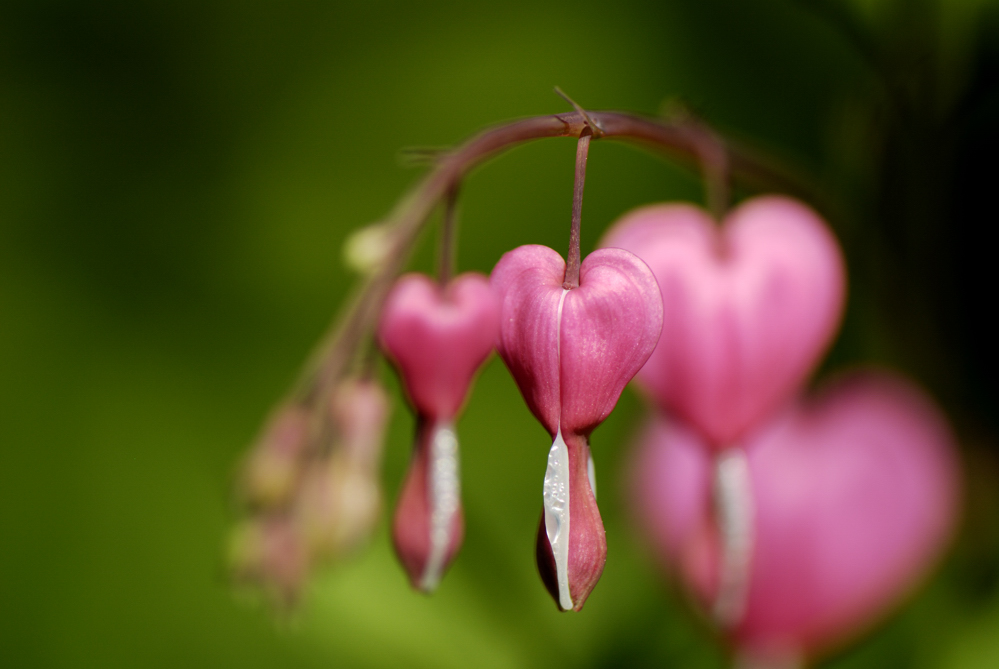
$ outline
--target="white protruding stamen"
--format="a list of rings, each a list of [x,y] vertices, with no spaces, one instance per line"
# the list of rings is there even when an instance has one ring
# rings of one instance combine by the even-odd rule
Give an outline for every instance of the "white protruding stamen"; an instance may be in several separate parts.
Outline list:
[[[559,427],[549,454],[543,489],[543,501],[546,532],[554,558],[559,592],[559,607],[565,611],[573,608],[568,581],[568,552],[570,523],[569,472],[568,451]],[[558,370],[561,375],[561,324],[564,302],[569,290],[563,288],[557,310],[557,322],[556,337]]]
[[[573,606],[569,590],[567,569],[570,522],[569,507],[569,473],[568,450],[559,430],[549,453],[543,492],[545,528],[555,561],[559,596],[559,605],[564,610],[571,610]]]
[[[427,471],[430,508],[430,550],[420,583],[421,589],[427,592],[435,590],[441,579],[448,550],[452,541],[452,532],[453,520],[460,503],[460,485],[458,451],[458,444],[453,426],[450,422],[443,422],[434,426],[429,445],[430,451]]]
[[[721,542],[721,561],[718,593],[713,606],[714,618],[724,628],[731,628],[739,623],[744,613],[749,586],[750,568],[754,539],[753,532],[754,512],[749,464],[745,453],[741,448],[732,447],[720,454],[716,460],[713,491]]]

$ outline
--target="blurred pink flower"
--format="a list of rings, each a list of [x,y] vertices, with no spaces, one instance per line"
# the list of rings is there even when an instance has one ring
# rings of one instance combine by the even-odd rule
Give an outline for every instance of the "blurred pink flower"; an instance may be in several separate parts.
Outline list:
[[[628,249],[647,263],[656,276],[664,304],[664,323],[659,345],[636,379],[662,408],[696,426],[716,450],[724,448],[770,414],[793,395],[814,366],[838,327],[845,291],[844,264],[836,241],[820,217],[802,203],[785,197],[767,196],[750,199],[733,210],[719,227],[704,210],[688,204],[665,204],[643,207],[623,216],[606,235],[600,246]]]
[[[743,651],[758,656],[810,655],[854,634],[877,618],[923,575],[951,535],[958,514],[959,470],[953,438],[944,417],[926,396],[904,380],[883,373],[856,372],[830,385],[816,398],[798,403],[746,439],[743,451],[748,470],[745,507],[751,521],[740,614],[729,622],[732,641]],[[656,418],[643,435],[632,470],[633,508],[659,556],[680,575],[704,607],[717,607],[722,592],[724,544],[712,505],[712,485],[718,474],[702,438],[683,425]]]
[[[498,328],[498,306],[487,277],[474,273],[466,273],[456,277],[443,288],[427,276],[409,273],[399,279],[387,298],[378,329],[380,345],[399,370],[406,391],[414,408],[419,415],[435,419],[452,419],[458,414],[470,387],[474,374],[492,351]]]
[[[646,265],[631,253],[618,249],[597,250],[581,263],[578,288],[563,289],[566,267],[559,253],[542,245],[522,246],[505,254],[492,272],[492,284],[501,301],[501,326],[497,349],[511,371],[531,411],[555,440],[549,453],[544,492],[544,515],[539,528],[537,555],[542,578],[561,610],[580,610],[602,572],[606,556],[606,538],[595,498],[593,468],[587,437],[610,413],[624,388],[653,351],[662,326],[662,303],[654,277]]]
[[[444,287],[422,275],[411,274],[400,278],[387,298],[378,331],[381,346],[399,370],[405,389],[418,415],[418,430],[413,458],[397,506],[393,526],[394,545],[414,587],[427,592],[435,589],[461,544],[464,529],[461,504],[457,438],[454,424],[476,372],[492,351],[498,331],[498,304],[487,277],[467,272],[455,278]]]

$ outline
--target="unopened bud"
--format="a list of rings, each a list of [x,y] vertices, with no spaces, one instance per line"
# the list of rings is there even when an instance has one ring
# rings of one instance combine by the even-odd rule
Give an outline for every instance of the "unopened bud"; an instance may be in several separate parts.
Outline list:
[[[381,502],[378,468],[381,462],[384,432],[390,406],[385,390],[375,380],[351,378],[340,383],[329,398],[329,409],[333,440],[328,454],[312,463],[304,474],[294,509],[295,522],[311,553],[316,557],[339,558],[352,552],[366,542],[377,523]]]
[[[247,458],[242,474],[243,495],[251,505],[269,508],[285,504],[292,497],[301,471],[303,458],[308,444],[309,432],[309,416],[305,408],[295,405],[288,405],[280,408],[270,419],[261,437]]]
[[[350,379],[340,384],[330,399],[330,413],[332,422],[336,431],[337,449],[344,452],[351,465],[374,472],[380,464],[383,447],[384,434],[391,406],[387,394],[380,384],[370,379]]]
[[[295,523],[310,552],[318,557],[337,558],[347,555],[366,542],[377,522],[381,504],[381,493],[375,473],[352,463],[346,454],[337,452],[317,463],[304,475],[300,494],[295,507]]]
[[[344,245],[344,260],[347,265],[362,275],[374,274],[386,261],[391,250],[390,235],[390,229],[384,224],[373,224],[360,229],[350,235]]]
[[[246,521],[235,529],[230,537],[229,548],[229,560],[232,571],[238,580],[258,584],[279,602],[290,606],[297,598],[306,579],[309,563],[308,553],[302,539],[286,517],[270,517],[262,519]]]

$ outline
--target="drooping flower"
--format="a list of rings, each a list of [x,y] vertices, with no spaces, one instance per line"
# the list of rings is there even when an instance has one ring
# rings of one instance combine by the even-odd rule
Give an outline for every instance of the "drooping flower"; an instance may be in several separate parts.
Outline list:
[[[543,490],[544,511],[538,534],[537,560],[544,582],[561,610],[580,610],[602,572],[606,558],[606,537],[595,498],[594,470],[588,442],[589,433],[609,415],[625,386],[646,361],[656,345],[662,325],[662,303],[654,276],[645,264],[630,252],[611,248],[594,252],[581,263],[578,288],[563,288],[567,267],[558,252],[544,246],[528,245],[506,252],[494,269],[491,280],[501,305],[500,333],[497,346],[531,410],[553,438]]]
[[[883,373],[856,372],[827,387],[817,398],[798,403],[749,437],[740,450],[744,458],[743,516],[748,518],[742,576],[731,579],[731,541],[725,539],[717,517],[717,479],[720,471],[698,433],[678,422],[656,418],[642,438],[633,469],[633,506],[658,555],[679,574],[705,608],[728,618],[720,621],[738,648],[748,656],[770,660],[814,656],[862,630],[883,613],[923,575],[946,543],[956,523],[960,482],[954,441],[945,419],[927,397],[903,380]]]
[[[623,216],[607,234],[600,245],[627,249],[646,261],[658,280],[664,306],[664,326],[657,349],[637,377],[640,384],[662,408],[695,426],[715,449],[723,449],[769,416],[795,394],[836,332],[845,296],[845,266],[837,242],[822,219],[806,205],[786,197],[768,196],[749,199],[731,212],[719,227],[703,209],[687,204],[648,205]]]
[[[473,272],[455,277],[445,288],[423,275],[411,274],[400,278],[387,298],[378,330],[380,345],[397,367],[407,394],[418,416],[418,425],[413,458],[398,501],[393,527],[393,537],[396,550],[414,587],[429,593],[435,589],[461,544],[463,529],[457,442],[455,423],[476,372],[493,349],[498,329],[498,304],[486,278]]]

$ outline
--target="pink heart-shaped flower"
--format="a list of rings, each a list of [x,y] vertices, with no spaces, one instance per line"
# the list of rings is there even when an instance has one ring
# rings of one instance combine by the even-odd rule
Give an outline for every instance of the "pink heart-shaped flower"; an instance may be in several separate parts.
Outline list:
[[[544,510],[537,537],[537,562],[544,582],[561,610],[580,610],[601,575],[606,558],[606,539],[595,497],[593,466],[587,436],[610,413],[624,388],[654,349],[662,324],[662,303],[654,276],[644,263],[628,251],[607,248],[591,254],[581,263],[578,288],[563,289],[567,266],[557,252],[542,246],[523,246],[504,254],[492,273],[492,284],[501,302],[500,333],[497,348],[516,381],[528,405],[553,438],[543,492]]]
[[[453,418],[460,410],[475,372],[492,351],[498,328],[498,305],[486,277],[473,273],[465,273],[455,278],[444,288],[424,275],[410,274],[400,278],[388,296],[379,325],[378,335],[382,348],[393,360],[402,377],[406,390],[417,413],[432,418]]]
[[[719,228],[702,209],[684,203],[647,206],[623,216],[605,237],[601,246],[627,249],[647,262],[658,280],[664,304],[664,324],[658,347],[636,378],[661,407],[695,425],[717,449],[726,447],[791,397],[807,376],[837,329],[845,294],[844,264],[836,241],[821,218],[805,205],[786,197],[768,196],[750,199],[732,211]]]
[[[378,334],[383,349],[394,361],[419,419],[414,455],[397,504],[393,526],[393,543],[413,586],[425,592],[434,591],[460,547],[464,529],[460,495],[458,444],[454,423],[476,372],[492,350],[498,332],[499,306],[488,280],[482,275],[467,273],[455,278],[444,288],[422,275],[412,274],[400,278],[388,296],[383,311]]]
[[[753,538],[742,614],[730,631],[737,646],[755,655],[815,654],[863,628],[893,603],[923,574],[949,538],[958,515],[959,471],[953,439],[946,422],[931,401],[903,380],[881,373],[866,372],[843,378],[814,399],[792,408],[745,442]],[[633,502],[644,527],[661,556],[678,569],[700,601],[710,607],[718,602],[721,565],[724,557],[712,505],[712,461],[702,439],[682,425],[658,420],[647,430],[635,461]]]

